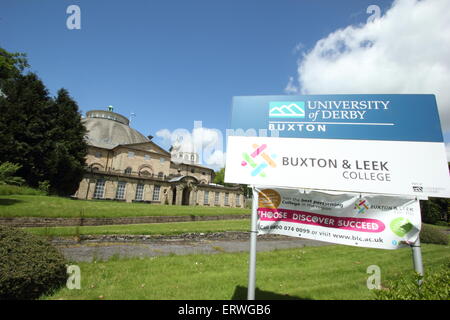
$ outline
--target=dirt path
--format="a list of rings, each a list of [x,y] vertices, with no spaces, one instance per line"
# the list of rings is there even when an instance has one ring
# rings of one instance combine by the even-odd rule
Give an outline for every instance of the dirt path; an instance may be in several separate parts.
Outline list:
[[[183,235],[164,238],[160,237],[156,239],[153,237],[142,238],[132,240],[119,236],[113,237],[84,240],[79,243],[73,243],[61,241],[54,242],[60,249],[68,260],[76,262],[80,261],[89,262],[96,260],[106,260],[112,257],[149,257],[167,255],[173,254],[177,255],[198,254],[212,254],[228,252],[248,252],[249,248],[248,233],[215,233],[215,238],[208,234],[196,238],[193,236],[183,237]],[[257,251],[270,251],[276,249],[299,248],[307,246],[318,246],[329,245],[329,243],[297,238],[293,238],[277,236],[266,236],[258,237]]]

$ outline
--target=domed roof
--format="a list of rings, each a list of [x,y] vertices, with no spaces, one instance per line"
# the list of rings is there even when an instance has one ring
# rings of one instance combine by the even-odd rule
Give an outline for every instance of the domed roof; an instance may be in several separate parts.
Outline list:
[[[119,114],[108,111],[96,110],[87,112],[86,117],[83,121],[87,130],[86,141],[91,145],[103,148],[111,149],[120,144],[129,144],[149,142],[149,139],[137,131],[128,126],[128,119]]]

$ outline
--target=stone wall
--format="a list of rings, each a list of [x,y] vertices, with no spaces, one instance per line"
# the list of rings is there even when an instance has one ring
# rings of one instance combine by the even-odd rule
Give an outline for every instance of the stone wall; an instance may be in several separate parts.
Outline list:
[[[246,219],[250,219],[250,214],[244,214],[242,215],[229,215],[207,216],[196,216],[192,215],[186,216],[158,216],[136,217],[108,218],[53,218],[31,217],[11,217],[13,218],[6,217],[0,218],[0,225],[5,225],[15,227],[47,227],[70,226],[90,226],[111,225],[134,224],[162,223],[175,222],[204,221],[223,220]]]

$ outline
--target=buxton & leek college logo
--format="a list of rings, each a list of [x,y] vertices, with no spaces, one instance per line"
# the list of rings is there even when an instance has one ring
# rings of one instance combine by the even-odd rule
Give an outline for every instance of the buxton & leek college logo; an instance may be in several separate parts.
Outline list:
[[[270,166],[270,167],[275,168],[276,164],[274,160],[277,157],[276,154],[271,154],[270,156],[266,153],[267,145],[265,144],[257,145],[259,144],[254,144],[251,146],[255,149],[251,153],[243,152],[242,156],[243,160],[240,165],[244,167],[248,166],[251,170],[251,176],[255,176],[266,177],[265,169]]]
[[[364,214],[369,208],[367,200],[363,199],[359,199],[355,204],[354,209],[358,211],[357,213],[360,214]]]

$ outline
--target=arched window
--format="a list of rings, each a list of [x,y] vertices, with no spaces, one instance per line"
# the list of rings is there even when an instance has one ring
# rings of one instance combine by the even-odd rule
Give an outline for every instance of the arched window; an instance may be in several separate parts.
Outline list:
[[[103,169],[102,165],[98,163],[94,163],[90,165],[91,170],[94,171],[98,171]]]
[[[132,172],[132,168],[131,167],[127,167],[124,172],[126,173],[124,174],[131,174]]]
[[[163,172],[159,172],[158,174],[158,178],[163,178],[164,176]]]

